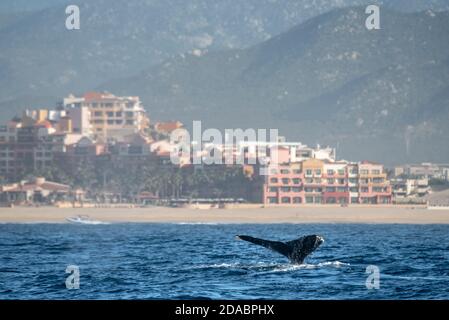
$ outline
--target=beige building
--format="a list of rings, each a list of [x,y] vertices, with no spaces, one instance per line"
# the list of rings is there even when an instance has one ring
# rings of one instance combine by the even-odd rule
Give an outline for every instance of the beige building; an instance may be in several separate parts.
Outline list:
[[[119,139],[130,134],[142,132],[149,126],[149,119],[140,101],[139,97],[119,97],[109,93],[100,93],[93,92],[85,94],[83,97],[75,97],[72,95],[64,99],[63,103],[65,108],[71,108],[68,114],[76,114],[79,121],[73,121],[73,128],[81,127],[78,131],[83,132],[85,128],[95,140],[106,141],[109,139]],[[84,107],[87,111],[80,116],[75,110],[83,110]],[[88,125],[85,123],[88,118]],[[78,125],[79,122],[85,125]]]

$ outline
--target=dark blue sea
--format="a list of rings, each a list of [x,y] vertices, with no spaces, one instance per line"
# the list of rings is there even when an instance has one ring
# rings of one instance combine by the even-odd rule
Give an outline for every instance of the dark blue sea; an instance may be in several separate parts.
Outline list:
[[[449,225],[388,225],[326,224],[300,225],[289,224],[271,225],[145,224],[81,225],[59,224],[2,224],[0,228],[0,299],[249,299],[449,299]],[[291,265],[284,257],[266,249],[233,238],[237,233],[275,240],[291,240],[307,234],[320,234],[327,240],[302,266]],[[80,289],[66,289],[66,268],[70,265],[79,266]],[[378,289],[368,289],[366,283],[368,276],[366,270],[372,264],[380,270]]]

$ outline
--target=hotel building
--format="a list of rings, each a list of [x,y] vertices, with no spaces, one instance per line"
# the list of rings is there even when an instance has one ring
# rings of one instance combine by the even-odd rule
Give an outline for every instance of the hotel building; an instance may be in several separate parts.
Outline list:
[[[149,127],[149,119],[140,101],[139,97],[119,97],[109,93],[102,93],[90,92],[81,97],[76,97],[72,95],[64,99],[63,104],[64,109],[68,111],[69,115],[73,115],[76,120],[73,121],[73,128],[86,136],[91,136],[95,139],[105,142],[110,139],[119,139],[131,134],[142,132]]]
[[[338,204],[342,205],[353,204],[389,204],[392,200],[392,190],[382,165],[368,162],[353,163],[324,161],[319,159],[309,159],[301,162],[280,164],[269,168],[269,175],[265,177],[263,188],[263,204],[268,205],[329,204]]]

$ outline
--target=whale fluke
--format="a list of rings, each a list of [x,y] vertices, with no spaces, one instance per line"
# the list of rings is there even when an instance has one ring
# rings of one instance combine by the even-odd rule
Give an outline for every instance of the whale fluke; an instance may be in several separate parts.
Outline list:
[[[323,238],[317,235],[312,235],[304,236],[298,239],[286,242],[274,241],[266,240],[252,237],[244,235],[237,235],[236,238],[242,240],[246,241],[265,247],[281,254],[287,257],[293,263],[298,264],[302,264],[305,258],[314,251],[324,242]]]

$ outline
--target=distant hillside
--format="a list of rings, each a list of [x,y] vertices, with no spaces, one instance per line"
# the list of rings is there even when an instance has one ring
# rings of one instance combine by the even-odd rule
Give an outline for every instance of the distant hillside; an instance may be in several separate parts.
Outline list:
[[[368,0],[317,0],[312,3],[294,0],[247,0],[243,1],[227,0],[216,1],[202,0],[142,0],[122,1],[100,0],[46,0],[42,1],[6,0],[0,2],[0,15],[4,17],[0,25],[0,118],[8,118],[19,109],[30,107],[27,103],[33,99],[51,105],[64,94],[90,89],[108,80],[131,75],[157,64],[175,55],[195,50],[217,50],[248,47],[286,30],[296,24],[336,6],[365,2]],[[81,14],[81,31],[69,31],[65,29],[65,7],[67,3],[79,5]],[[32,12],[26,19],[14,18],[21,12]]]
[[[71,92],[82,92],[107,81],[132,75],[178,54],[186,53],[195,49],[213,51],[233,48],[238,49],[246,48],[279,34],[308,19],[338,7],[353,5],[380,3],[399,10],[412,11],[430,8],[441,10],[448,6],[445,0],[422,1],[418,0],[315,0],[311,1],[285,0],[247,0],[243,1],[229,0],[212,1],[208,0],[113,0],[42,0],[38,1],[22,0],[1,0],[0,5],[0,119],[7,119],[19,110],[30,107],[52,106],[61,96]],[[81,6],[81,31],[70,32],[65,29],[65,7],[68,3]]]
[[[449,159],[449,145],[446,138],[449,133],[449,13],[426,12],[406,14],[382,10],[382,30],[369,32],[364,25],[364,8],[346,8],[326,13],[297,26],[289,31],[248,49],[209,53],[204,55],[186,55],[170,59],[135,76],[109,82],[100,87],[118,93],[128,93],[141,95],[152,117],[168,119],[178,118],[186,122],[196,119],[204,119],[205,125],[217,127],[279,127],[282,134],[310,143],[332,144],[338,146],[340,157],[359,159],[367,158],[391,163],[401,161],[443,161]]]

